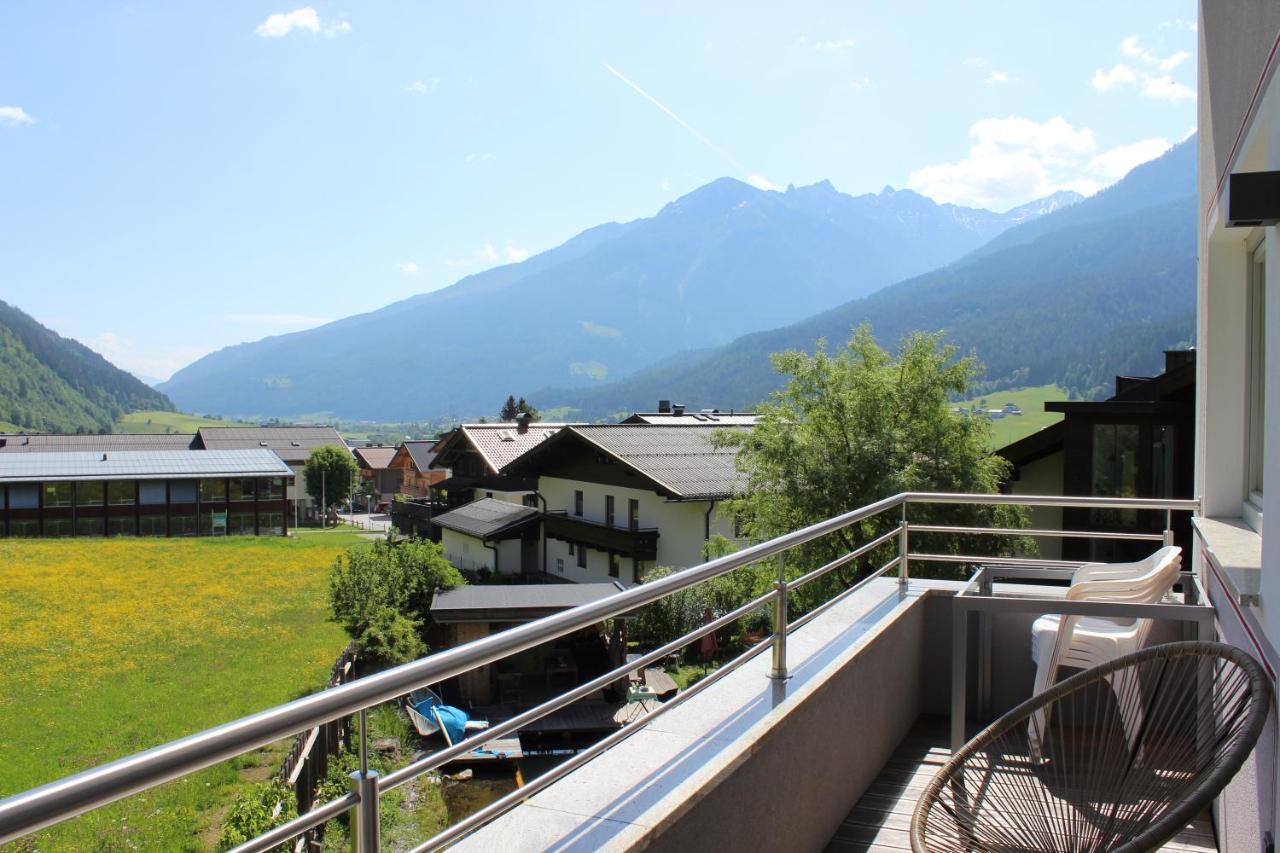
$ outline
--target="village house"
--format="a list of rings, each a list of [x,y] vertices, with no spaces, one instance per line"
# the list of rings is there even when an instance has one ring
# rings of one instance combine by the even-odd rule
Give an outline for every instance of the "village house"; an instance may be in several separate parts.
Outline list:
[[[432,490],[450,506],[457,506],[484,498],[492,498],[519,504],[534,505],[533,493],[536,481],[527,476],[508,473],[504,469],[514,460],[554,435],[569,424],[533,422],[527,415],[521,415],[514,422],[463,424],[446,434],[437,445],[433,468],[449,470],[449,477],[434,484]]]
[[[637,424],[569,426],[510,464],[505,472],[537,481],[534,496],[543,511],[543,563],[548,574],[581,583],[617,579],[629,586],[642,580],[647,569],[657,566],[684,568],[704,562],[706,544],[714,535],[737,539],[734,519],[720,504],[740,491],[744,480],[736,467],[736,449],[716,446],[712,439],[723,427],[706,423],[695,426],[664,426]]]
[[[436,450],[439,440],[406,440],[396,449],[388,464],[390,468],[398,472],[399,483],[398,488],[399,493],[412,497],[425,498],[430,496],[432,487],[448,477],[448,471],[432,467],[437,455]]]
[[[454,566],[463,571],[511,574],[540,572],[538,553],[541,513],[535,508],[495,498],[482,498],[433,517],[432,522],[440,531],[440,542],[446,557]]]
[[[400,448],[379,446],[353,448],[353,454],[359,467],[363,490],[376,505],[391,501],[400,492],[404,470],[391,465]]]
[[[203,450],[224,450],[266,448],[275,452],[289,467],[294,478],[288,489],[287,498],[294,523],[319,518],[315,503],[306,493],[303,470],[312,450],[329,444],[349,452],[344,440],[335,428],[327,426],[268,426],[264,427],[205,427],[197,431],[197,446]]]

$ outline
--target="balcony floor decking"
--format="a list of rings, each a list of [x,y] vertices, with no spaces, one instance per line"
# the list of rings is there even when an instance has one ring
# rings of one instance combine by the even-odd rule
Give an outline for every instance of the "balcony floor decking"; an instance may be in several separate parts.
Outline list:
[[[879,775],[845,819],[827,847],[827,853],[854,853],[858,851],[881,851],[893,853],[911,849],[909,827],[916,803],[924,787],[950,757],[947,719],[927,716],[919,719],[912,731],[900,744]],[[1198,818],[1161,849],[1181,853],[1216,853],[1217,849],[1207,813]]]

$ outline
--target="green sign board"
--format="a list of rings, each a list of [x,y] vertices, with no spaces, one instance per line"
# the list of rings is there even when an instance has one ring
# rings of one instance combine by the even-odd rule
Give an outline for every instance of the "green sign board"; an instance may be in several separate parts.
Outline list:
[[[227,529],[227,517],[228,513],[225,511],[218,512],[216,511],[211,513],[212,528],[211,532],[215,534],[220,532],[226,535]]]

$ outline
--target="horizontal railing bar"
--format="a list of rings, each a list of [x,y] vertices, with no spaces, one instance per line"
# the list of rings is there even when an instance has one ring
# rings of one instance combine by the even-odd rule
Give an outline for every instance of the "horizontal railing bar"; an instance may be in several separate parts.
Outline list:
[[[965,609],[983,611],[1050,613],[1091,616],[1183,620],[1199,620],[1215,612],[1211,605],[1183,604],[1141,604],[1137,603],[1017,597],[971,595],[954,597],[955,606]]]
[[[459,756],[484,743],[514,731],[608,685],[635,670],[657,661],[703,636],[728,625],[776,597],[776,590],[772,590],[726,614],[642,656],[638,659],[624,664],[590,681],[488,729],[482,730],[469,738],[388,774],[379,784],[379,792],[390,790]]]
[[[671,594],[783,552],[900,505],[904,497],[896,495],[838,516],[593,602],[419,659],[43,785],[0,801],[0,844],[198,770],[312,727],[404,695],[425,684],[437,683],[659,600]]]
[[[788,633],[802,626],[845,599],[854,594],[899,565],[902,557],[898,556],[893,558],[883,566],[813,610],[788,625]]]
[[[425,853],[436,850],[472,832],[483,824],[505,812],[632,735],[656,718],[700,693],[772,645],[771,641],[766,638],[672,698],[584,750],[456,824],[447,828],[414,849],[410,853]]]
[[[973,504],[1039,506],[1070,508],[1104,508],[1183,511],[1199,511],[1199,501],[1190,499],[1127,498],[1101,498],[1097,497],[948,493],[909,492],[899,495],[909,504]]]
[[[1053,568],[1078,568],[1085,563],[1079,561],[1052,560],[1041,558],[1006,557],[965,555],[939,554],[920,554],[912,553],[908,555],[910,562],[932,562],[984,564],[998,566],[1041,566]]]
[[[789,582],[788,587],[793,589],[808,583],[853,560],[897,538],[900,534],[900,528],[895,528],[840,557]]]
[[[980,534],[1075,538],[1113,539],[1153,541],[1163,541],[1163,535],[1152,533],[1133,533],[1102,531],[1032,529],[1028,528],[997,528],[989,527],[910,524],[911,533],[925,532],[955,534]]]
[[[230,853],[260,853],[325,823],[337,817],[359,802],[359,796],[353,792],[328,802],[231,850]]]

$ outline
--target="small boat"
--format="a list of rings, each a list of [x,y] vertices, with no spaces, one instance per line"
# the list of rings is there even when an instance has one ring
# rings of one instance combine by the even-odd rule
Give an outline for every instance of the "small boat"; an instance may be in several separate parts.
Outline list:
[[[471,720],[465,711],[445,704],[438,694],[426,686],[411,692],[406,703],[406,708],[418,734],[425,737],[444,732],[447,741],[451,743],[464,737],[466,732],[482,730],[489,727],[488,721]]]

